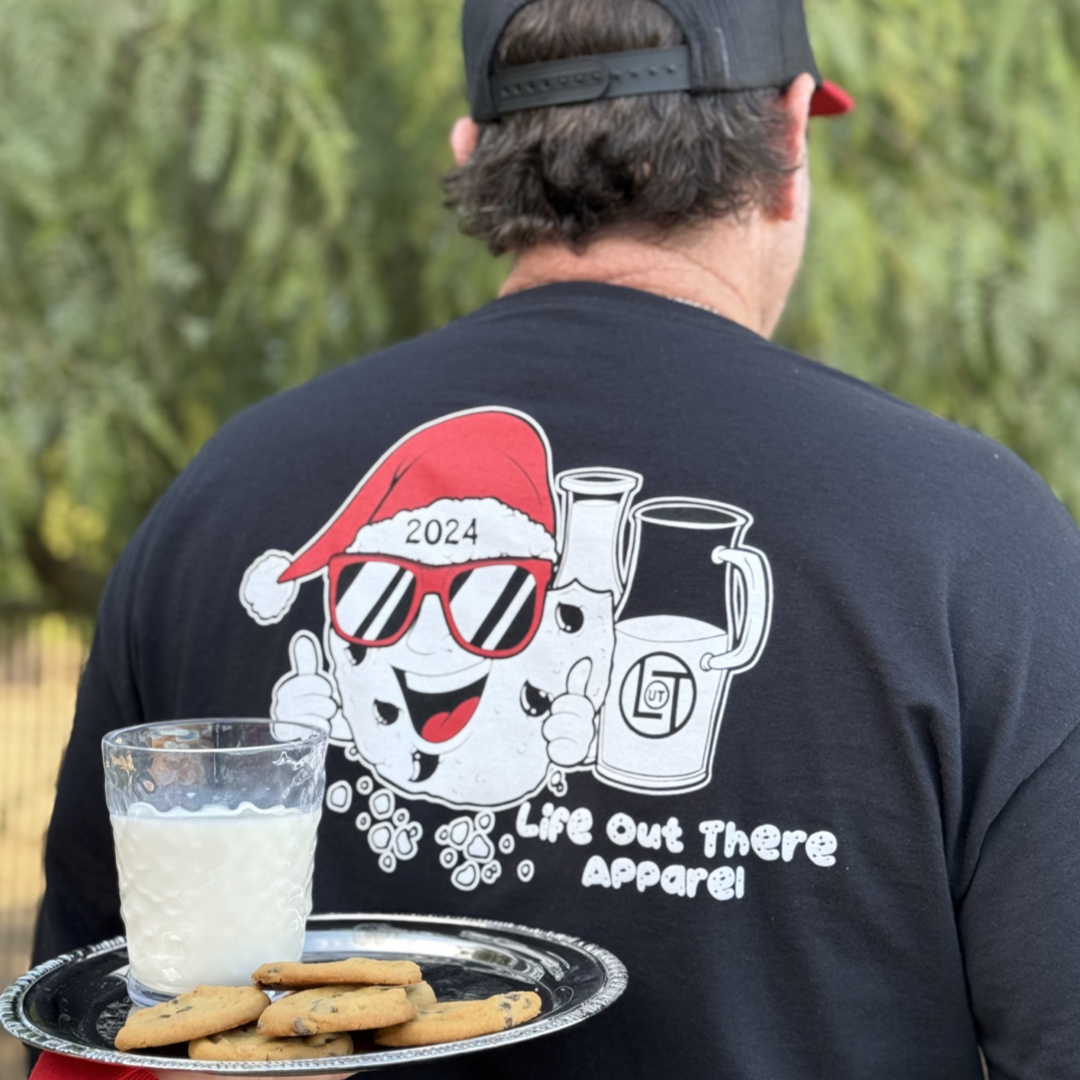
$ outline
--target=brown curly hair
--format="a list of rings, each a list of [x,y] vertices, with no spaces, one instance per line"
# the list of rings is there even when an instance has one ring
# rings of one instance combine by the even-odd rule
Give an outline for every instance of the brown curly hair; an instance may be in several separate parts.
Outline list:
[[[555,241],[581,248],[605,229],[628,226],[667,230],[760,208],[769,210],[777,205],[785,179],[793,169],[787,148],[791,122],[779,103],[779,88],[709,93],[668,92],[523,111],[480,125],[479,141],[470,161],[448,173],[443,182],[448,205],[459,208],[462,231],[484,240],[495,255]],[[515,14],[502,37],[497,53],[500,68],[598,53],[674,46],[686,43],[681,30],[666,10],[651,0],[535,0]]]

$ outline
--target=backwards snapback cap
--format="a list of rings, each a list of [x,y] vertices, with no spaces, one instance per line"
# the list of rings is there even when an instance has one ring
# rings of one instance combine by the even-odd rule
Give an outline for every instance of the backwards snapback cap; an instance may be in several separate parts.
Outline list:
[[[800,73],[810,73],[818,85],[811,104],[811,115],[839,115],[853,108],[854,100],[837,85],[822,80],[811,50],[802,0],[656,0],[680,26],[688,44],[668,49],[651,49],[593,55],[499,69],[496,65],[497,45],[513,16],[533,0],[464,0],[463,35],[469,101],[473,120],[487,123],[514,111],[664,91],[713,91],[787,87]]]

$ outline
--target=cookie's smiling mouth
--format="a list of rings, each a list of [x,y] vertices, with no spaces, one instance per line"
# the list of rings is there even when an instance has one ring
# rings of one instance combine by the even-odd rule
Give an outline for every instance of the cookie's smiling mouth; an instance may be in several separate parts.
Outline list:
[[[487,674],[465,686],[433,693],[423,692],[409,687],[409,674],[394,667],[394,672],[400,687],[410,719],[417,733],[428,743],[442,743],[448,741],[461,732],[471,719],[478,705],[487,681]]]

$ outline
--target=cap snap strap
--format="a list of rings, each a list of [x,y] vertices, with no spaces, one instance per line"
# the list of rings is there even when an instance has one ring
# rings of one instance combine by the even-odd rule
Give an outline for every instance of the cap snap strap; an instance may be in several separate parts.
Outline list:
[[[493,97],[500,114],[550,106],[586,102],[600,99],[690,89],[691,81],[689,50],[685,45],[668,49],[651,49],[578,57],[499,69],[493,76]]]

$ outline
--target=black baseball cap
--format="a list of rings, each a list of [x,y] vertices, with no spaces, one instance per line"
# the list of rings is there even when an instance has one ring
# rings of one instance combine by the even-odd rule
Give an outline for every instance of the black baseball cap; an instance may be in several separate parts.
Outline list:
[[[711,91],[787,87],[800,73],[810,73],[818,85],[811,104],[811,115],[839,115],[852,109],[855,101],[837,85],[823,80],[814,61],[801,0],[656,0],[680,26],[688,44],[670,49],[651,49],[593,55],[499,69],[495,66],[498,43],[514,14],[534,0],[464,0],[463,37],[469,102],[473,119],[479,122],[495,121],[507,113],[535,108],[664,91]]]

